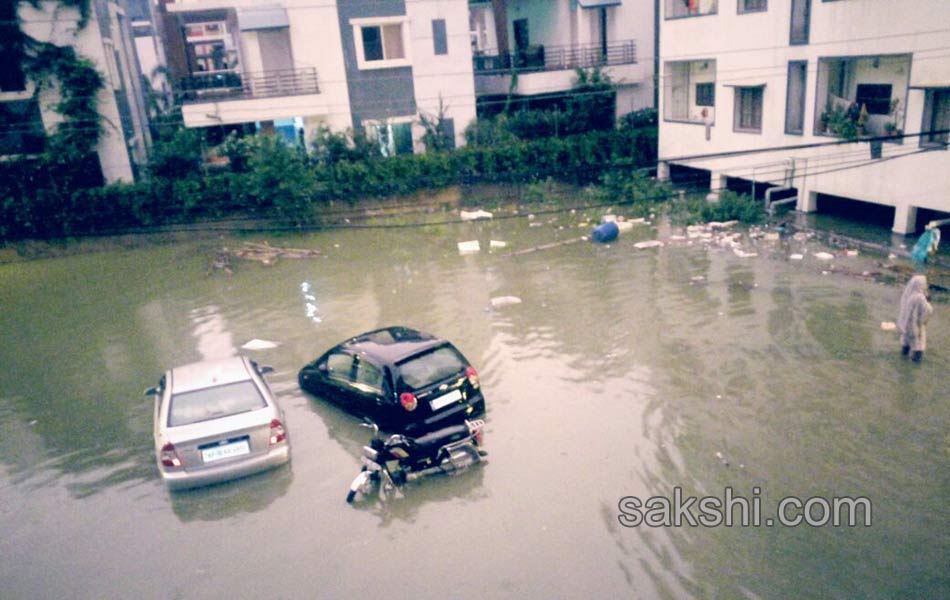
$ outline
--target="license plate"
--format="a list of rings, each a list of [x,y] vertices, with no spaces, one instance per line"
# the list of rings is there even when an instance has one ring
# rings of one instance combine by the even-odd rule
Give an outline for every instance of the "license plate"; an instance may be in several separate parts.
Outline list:
[[[202,458],[205,463],[208,463],[238,456],[249,454],[249,444],[247,440],[243,440],[236,442],[205,449],[202,450]]]
[[[460,390],[455,390],[453,391],[438,397],[430,401],[430,406],[433,411],[438,410],[455,402],[461,399],[462,395]]]

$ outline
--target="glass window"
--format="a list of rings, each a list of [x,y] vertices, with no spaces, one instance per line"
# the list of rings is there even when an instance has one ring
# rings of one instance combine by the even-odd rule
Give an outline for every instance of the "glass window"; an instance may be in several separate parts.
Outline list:
[[[402,381],[409,389],[415,390],[423,388],[452,376],[460,374],[467,366],[459,353],[452,346],[442,346],[431,351],[412,357],[398,365]]]
[[[891,100],[892,86],[889,84],[858,84],[856,88],[856,97],[855,101],[858,106],[865,106],[868,114],[888,115],[891,110]]]
[[[807,70],[807,61],[791,61],[788,65],[786,100],[785,132],[791,134],[802,134],[804,129],[804,113]]]
[[[735,110],[735,130],[747,132],[761,132],[762,114],[763,87],[736,87]]]
[[[696,85],[695,95],[697,106],[711,107],[715,105],[715,83],[700,83]]]
[[[351,355],[344,353],[335,353],[328,356],[326,363],[326,369],[328,377],[338,380],[345,381],[351,381],[353,358]]]
[[[688,61],[673,61],[665,63],[663,86],[663,116],[666,121],[684,121],[700,123],[713,123],[715,114],[715,95],[716,61],[711,59]]]
[[[947,146],[950,139],[950,99],[950,89],[927,90],[925,97],[924,120],[922,126],[923,134],[921,140],[923,145],[936,145]]]
[[[388,24],[360,26],[361,33],[363,56],[363,61],[367,62],[396,60],[406,58],[402,29],[402,22]]]
[[[767,0],[738,0],[738,13],[756,12],[767,11]]]
[[[665,0],[665,16],[667,19],[672,18],[707,15],[717,13],[717,8],[718,0]]]
[[[367,125],[368,134],[371,139],[375,138],[379,145],[379,149],[381,154],[388,157],[400,154],[413,154],[413,148],[412,131],[410,122],[402,123],[387,123]]]
[[[448,53],[447,42],[446,22],[445,19],[436,19],[432,21],[432,25],[434,49],[434,53],[437,55],[444,55]]]
[[[790,44],[807,44],[809,41],[810,25],[810,0],[792,0],[791,13]]]
[[[169,408],[168,425],[172,427],[186,425],[265,408],[266,404],[257,387],[252,381],[248,380],[172,395]]]
[[[382,370],[364,358],[358,362],[355,382],[357,386],[369,392],[382,393],[384,380]]]

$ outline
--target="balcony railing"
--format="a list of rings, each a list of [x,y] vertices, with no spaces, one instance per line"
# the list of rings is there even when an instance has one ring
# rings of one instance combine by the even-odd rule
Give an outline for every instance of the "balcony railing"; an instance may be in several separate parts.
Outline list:
[[[520,72],[551,71],[628,64],[636,64],[636,44],[634,40],[607,43],[606,49],[599,45],[530,46],[523,50],[495,55],[477,55],[473,57],[475,74],[493,74],[513,71]]]
[[[248,99],[313,94],[320,93],[316,69],[310,68],[279,70],[262,72],[242,73],[234,71],[223,71],[195,74],[179,81],[183,102],[201,102],[209,100],[234,99]]]

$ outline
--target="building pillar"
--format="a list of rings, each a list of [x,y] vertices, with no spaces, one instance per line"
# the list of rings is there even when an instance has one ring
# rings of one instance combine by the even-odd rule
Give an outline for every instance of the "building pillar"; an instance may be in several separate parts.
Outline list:
[[[710,190],[706,197],[706,202],[717,203],[721,192],[727,188],[728,176],[723,173],[711,171]]]
[[[657,167],[656,180],[664,182],[669,181],[670,177],[670,172],[669,163],[663,161],[657,162]]]
[[[904,235],[914,233],[916,229],[917,208],[908,204],[899,204],[896,206],[894,222],[892,232]]]
[[[799,212],[809,213],[817,211],[817,199],[818,193],[813,191],[804,190],[799,192],[797,207],[796,207]]]

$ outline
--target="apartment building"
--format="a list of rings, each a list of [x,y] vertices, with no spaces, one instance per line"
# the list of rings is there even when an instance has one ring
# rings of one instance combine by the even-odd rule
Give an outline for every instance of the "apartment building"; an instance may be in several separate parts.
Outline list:
[[[685,167],[710,173],[712,191],[755,183],[759,192],[769,187],[790,187],[799,211],[883,211],[897,234],[918,232],[931,218],[950,212],[950,155],[947,151],[950,110],[950,3],[940,0],[661,0],[660,175]]]
[[[6,19],[10,19],[17,8],[20,25],[25,33],[34,39],[63,46],[73,46],[79,55],[92,61],[105,80],[105,86],[98,94],[98,108],[103,124],[103,132],[96,148],[103,178],[107,182],[132,181],[146,163],[150,139],[139,75],[140,71],[124,2],[113,0],[91,0],[88,22],[81,29],[79,11],[56,3],[8,3]],[[0,156],[21,157],[39,154],[44,150],[46,136],[54,131],[62,116],[54,109],[61,98],[56,86],[45,86],[37,94],[37,86],[24,71],[21,61],[5,61],[0,79],[0,115],[3,125],[0,129]]]
[[[600,67],[617,86],[616,110],[617,116],[639,109],[654,106],[654,67],[655,13],[653,0],[471,0],[470,5],[470,22],[476,90],[479,99],[489,102],[514,94],[526,98],[550,96],[568,92],[574,85],[575,69]]]
[[[166,0],[160,7],[169,70],[181,96],[185,126],[219,130],[272,131],[307,144],[321,125],[336,131],[359,127],[379,141],[381,152],[388,155],[422,151],[420,114],[442,119],[443,131],[452,145],[462,143],[464,129],[475,117],[474,88],[466,0],[339,0],[335,1],[285,0],[271,4],[252,0]]]

